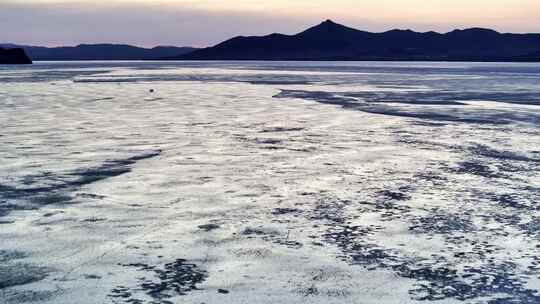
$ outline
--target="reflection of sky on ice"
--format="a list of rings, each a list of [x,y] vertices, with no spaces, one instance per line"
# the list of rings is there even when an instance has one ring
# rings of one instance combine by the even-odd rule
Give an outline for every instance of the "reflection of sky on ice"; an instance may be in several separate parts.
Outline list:
[[[538,214],[540,154],[540,66],[528,64],[402,63],[279,63],[273,62],[153,63],[149,62],[89,63],[66,62],[0,69],[0,240],[0,297],[11,303],[71,303],[75,296],[83,303],[137,303],[198,302],[213,303],[304,303],[307,296],[312,303],[389,303],[436,301],[440,303],[539,303],[540,261],[536,255],[540,225]]]

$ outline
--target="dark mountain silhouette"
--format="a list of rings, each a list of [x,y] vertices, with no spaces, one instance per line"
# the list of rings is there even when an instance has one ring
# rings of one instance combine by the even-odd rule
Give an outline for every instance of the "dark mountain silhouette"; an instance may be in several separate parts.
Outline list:
[[[187,54],[170,57],[165,59],[194,60],[405,60],[448,61],[540,61],[540,34],[502,34],[491,29],[474,28],[462,30],[456,30],[443,34],[431,31],[423,33],[416,32],[409,30],[393,30],[381,33],[374,33],[353,29],[328,20],[316,26],[295,35],[273,34],[261,37],[236,37],[209,48],[201,49]]]
[[[185,47],[161,46],[149,49],[127,45],[111,44],[83,44],[72,47],[51,47],[31,46],[7,44],[0,44],[0,46],[7,47],[15,47],[24,49],[32,60],[150,60],[165,57],[185,54],[196,50],[195,48]]]
[[[31,64],[32,62],[28,56],[26,54],[24,50],[19,48],[9,49],[0,48],[0,64]]]

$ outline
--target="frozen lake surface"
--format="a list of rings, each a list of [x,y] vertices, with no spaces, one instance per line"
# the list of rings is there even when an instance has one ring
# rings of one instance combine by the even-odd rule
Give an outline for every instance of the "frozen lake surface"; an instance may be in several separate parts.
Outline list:
[[[160,303],[448,303],[540,303],[540,64],[438,63],[204,62],[39,62],[31,66],[0,68],[0,303]]]

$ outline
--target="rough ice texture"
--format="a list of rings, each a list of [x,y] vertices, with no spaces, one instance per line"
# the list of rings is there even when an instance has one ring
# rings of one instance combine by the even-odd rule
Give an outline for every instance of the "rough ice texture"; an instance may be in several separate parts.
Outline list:
[[[6,303],[104,303],[435,303],[540,303],[540,205],[540,66],[528,64],[358,63],[156,63],[112,63],[39,63],[31,67],[0,68],[0,299]]]

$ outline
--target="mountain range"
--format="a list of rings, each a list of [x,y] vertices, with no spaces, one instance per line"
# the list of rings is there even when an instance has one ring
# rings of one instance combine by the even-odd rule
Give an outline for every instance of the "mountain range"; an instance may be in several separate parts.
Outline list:
[[[509,61],[540,62],[540,34],[522,34],[500,33],[491,29],[475,28],[456,30],[447,33],[423,32],[396,29],[380,33],[375,33],[354,29],[328,20],[295,35],[273,34],[265,36],[239,36],[225,41],[214,46],[202,49],[187,47],[161,46],[150,48],[144,48],[121,44],[86,44],[64,47],[48,47],[8,44],[0,44],[0,47],[11,49],[18,48],[24,50],[32,60],[322,60],[365,61],[369,60],[392,61]],[[4,49],[0,54],[0,60],[9,61]],[[11,55],[22,51],[9,51]]]
[[[0,44],[0,47],[9,48],[20,48],[24,50],[32,60],[36,61],[45,60],[57,61],[68,60],[153,60],[165,57],[174,56],[179,56],[196,50],[195,48],[187,47],[161,46],[150,48],[143,48],[129,45],[119,44],[83,44],[75,46],[55,47],[49,47],[7,44]]]
[[[164,58],[172,60],[388,60],[449,61],[540,61],[540,34],[504,34],[493,30],[480,28],[473,28],[462,30],[456,30],[446,33],[438,33],[433,31],[420,33],[410,30],[393,30],[381,33],[375,33],[358,30],[328,20],[320,24],[295,35],[273,34],[266,36],[236,37],[211,47],[198,50],[181,55]]]

